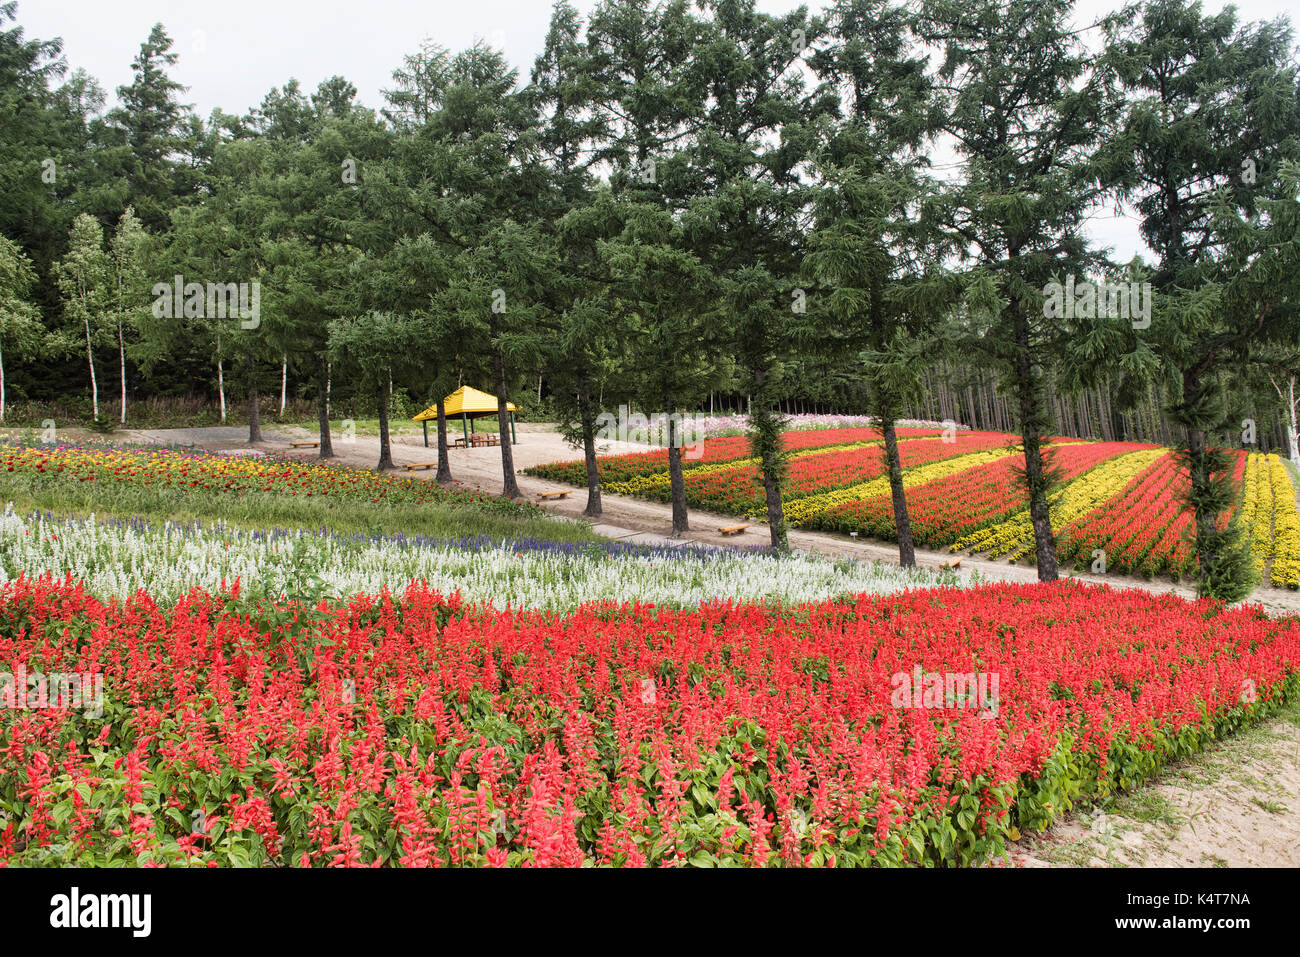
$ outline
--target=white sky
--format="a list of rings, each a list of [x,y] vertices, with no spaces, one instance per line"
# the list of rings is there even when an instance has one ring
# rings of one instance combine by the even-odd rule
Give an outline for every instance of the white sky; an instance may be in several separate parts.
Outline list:
[[[375,109],[383,105],[382,92],[403,55],[415,51],[424,36],[455,51],[481,38],[501,47],[525,79],[543,43],[551,11],[549,0],[208,0],[18,0],[17,21],[28,39],[61,37],[70,68],[83,68],[100,82],[112,102],[116,87],[131,81],[130,64],[155,21],[164,23],[180,58],[171,75],[190,89],[184,98],[205,118],[216,107],[238,114],[259,103],[268,90],[296,77],[308,93],[327,77],[339,73],[358,87],[360,102]],[[1141,247],[1134,223],[1106,210],[1093,221],[1092,238],[1113,248],[1122,262]],[[1273,19],[1287,12],[1297,22],[1296,0],[1241,0],[1236,4],[1241,20]],[[1121,5],[1119,0],[1078,0],[1077,19],[1081,24]],[[793,0],[759,0],[760,10],[781,13],[801,5]],[[1217,11],[1226,5],[1222,0],[1202,0],[1205,11]],[[574,0],[574,6],[585,14],[597,0]]]

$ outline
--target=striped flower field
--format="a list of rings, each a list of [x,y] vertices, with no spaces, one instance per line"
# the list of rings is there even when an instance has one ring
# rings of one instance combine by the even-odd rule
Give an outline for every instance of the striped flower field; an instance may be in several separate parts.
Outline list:
[[[1170,449],[1147,444],[1056,439],[1046,447],[1061,480],[1049,498],[1059,560],[1082,569],[1097,567],[1139,577],[1185,579],[1194,571],[1190,517],[1180,506],[1186,479]],[[965,430],[945,435],[934,429],[899,429],[900,455],[915,541],[920,546],[1030,563],[1037,558],[1026,495],[1017,474],[1024,461],[1015,435]],[[882,440],[878,433],[863,429],[785,434],[790,457],[784,500],[785,517],[792,527],[893,540],[896,532]],[[1300,521],[1292,478],[1277,454],[1236,452],[1232,477],[1240,492],[1228,519],[1244,526],[1262,585],[1300,589]],[[691,507],[754,519],[766,513],[758,468],[741,437],[705,440],[703,457],[683,463],[687,502]],[[604,491],[665,502],[671,499],[666,451],[656,450],[600,460]],[[541,465],[530,473],[579,486],[585,480],[581,462]]]

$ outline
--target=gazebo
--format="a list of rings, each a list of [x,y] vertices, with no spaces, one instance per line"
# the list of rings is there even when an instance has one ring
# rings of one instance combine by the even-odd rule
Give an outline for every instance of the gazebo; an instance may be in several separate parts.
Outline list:
[[[466,447],[470,445],[470,436],[473,424],[477,418],[498,415],[498,398],[468,386],[463,386],[443,399],[443,409],[445,416],[449,419],[454,416],[461,417],[464,430]],[[438,419],[438,409],[436,403],[414,417],[412,421],[420,421],[423,426],[425,447],[429,446],[428,421]],[[517,437],[515,433],[515,414],[517,407],[512,403],[507,402],[507,409],[510,414],[510,420],[512,444],[517,444]]]

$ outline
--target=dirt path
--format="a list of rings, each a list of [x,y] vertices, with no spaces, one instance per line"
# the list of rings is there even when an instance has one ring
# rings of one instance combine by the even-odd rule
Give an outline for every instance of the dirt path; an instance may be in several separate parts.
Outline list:
[[[1073,815],[1041,835],[1028,836],[1011,848],[1010,863],[1019,866],[1257,867],[1300,867],[1300,705],[1292,705],[1278,717],[1226,739],[1188,762],[1170,768],[1151,784]]]

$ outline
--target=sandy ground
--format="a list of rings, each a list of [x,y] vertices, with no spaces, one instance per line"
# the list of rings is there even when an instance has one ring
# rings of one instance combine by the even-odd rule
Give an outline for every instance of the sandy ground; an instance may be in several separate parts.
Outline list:
[[[1013,849],[1009,860],[1016,866],[1130,866],[1161,867],[1300,866],[1300,706],[1286,712],[1197,756],[1193,761],[1170,768],[1150,785],[1071,815],[1042,835],[1026,835]],[[594,530],[614,538],[670,537],[672,516],[668,505],[605,494],[604,513]],[[883,543],[864,542],[826,533],[791,531],[790,542],[796,549],[836,557],[896,562],[897,550]],[[464,486],[499,493],[503,479],[500,448],[450,450],[452,476]],[[519,425],[518,444],[513,447],[515,469],[580,457],[549,426]],[[229,450],[247,448],[247,430],[221,428],[120,433],[119,440],[166,442]],[[714,544],[767,545],[767,527],[757,524],[737,538],[722,538],[717,529],[737,522],[734,518],[693,510],[687,539]],[[962,572],[989,581],[1035,582],[1034,568],[968,556],[962,559]],[[1193,589],[1175,583],[1069,572],[1070,578],[1195,598]],[[372,468],[378,459],[378,438],[359,435],[349,443],[335,437],[337,462]],[[392,456],[398,465],[436,460],[436,449],[425,449],[420,432],[396,434]],[[1273,615],[1300,613],[1300,593],[1263,587],[1251,599]],[[258,448],[286,452],[290,441],[317,437],[302,430],[277,426]],[[577,490],[570,499],[541,503],[551,513],[577,519],[586,505],[586,491]],[[539,492],[557,489],[556,484],[517,474],[518,486],[531,501]],[[918,564],[934,567],[953,560],[950,554],[917,550]],[[643,446],[612,442],[601,445],[603,455],[642,450]],[[433,481],[433,471],[412,473]],[[315,458],[309,450],[300,453],[304,459]]]
[[[1293,706],[1284,714],[1227,739],[1185,763],[1170,768],[1146,786],[1074,814],[1044,834],[1024,837],[1009,853],[1010,864],[1021,866],[1239,867],[1300,867],[1300,708]]]

